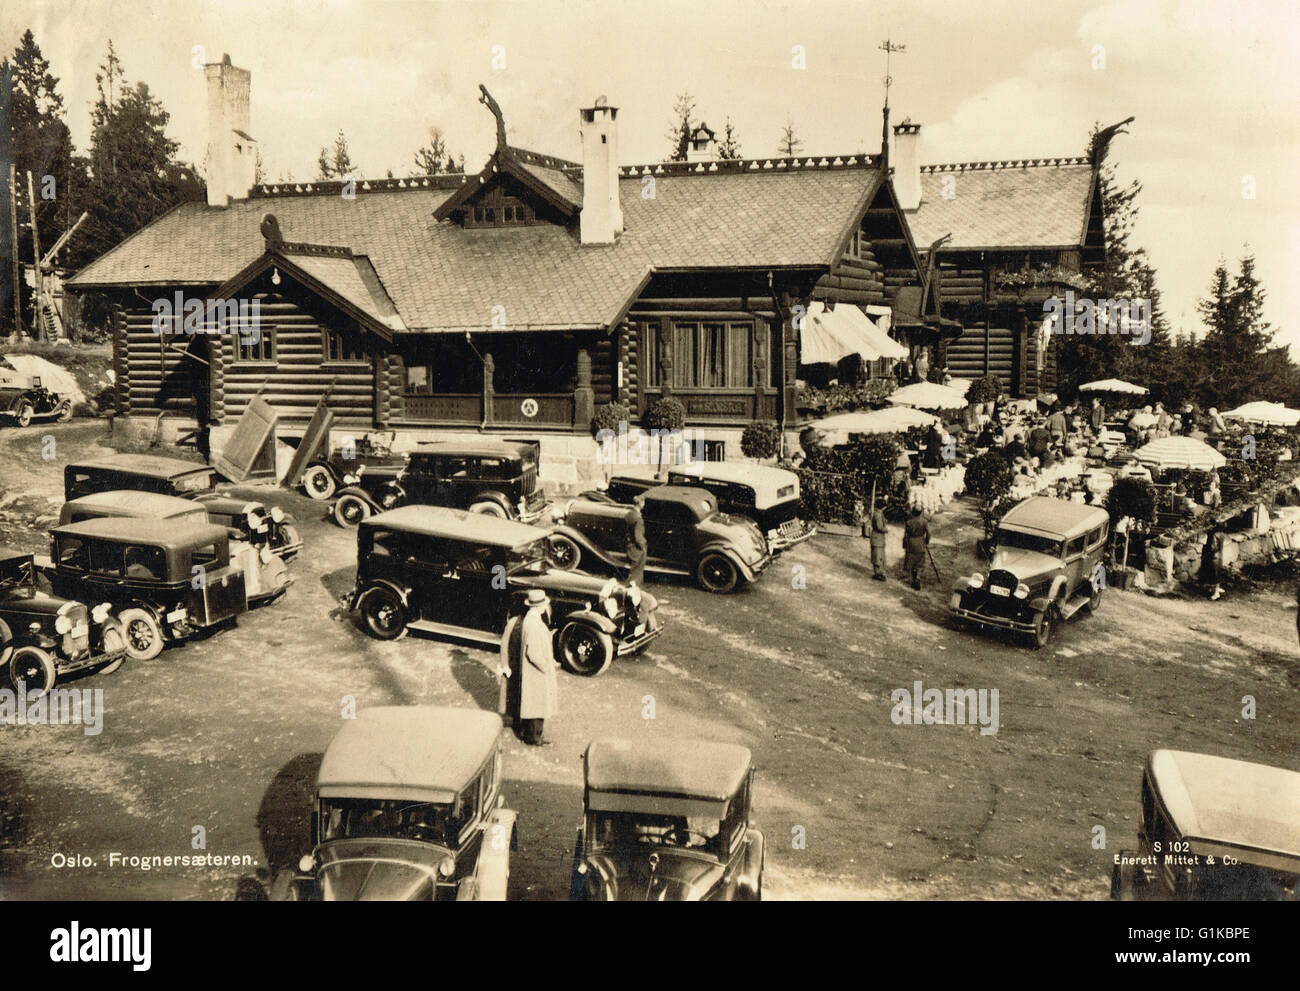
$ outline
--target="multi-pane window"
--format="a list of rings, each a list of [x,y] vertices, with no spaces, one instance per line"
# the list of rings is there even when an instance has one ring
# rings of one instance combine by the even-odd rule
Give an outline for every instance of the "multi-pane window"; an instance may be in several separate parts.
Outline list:
[[[326,362],[337,362],[364,361],[366,357],[355,337],[351,335],[346,335],[336,330],[324,329],[323,334],[323,355]]]
[[[406,365],[406,375],[405,394],[410,395],[433,395],[433,389],[432,365]]]
[[[235,335],[232,340],[237,362],[272,362],[276,360],[275,339],[274,331],[270,329],[265,329],[255,337]]]
[[[525,225],[534,221],[534,212],[530,206],[518,198],[505,195],[500,188],[495,188],[485,193],[466,213],[465,224],[470,227]]]
[[[672,322],[670,332],[674,387],[690,389],[744,389],[753,387],[754,324],[747,322]],[[652,388],[662,386],[665,378],[660,360],[660,346],[663,323],[651,321],[645,325],[644,349],[641,355],[646,384]],[[770,384],[779,383],[779,375],[774,370],[770,375]]]

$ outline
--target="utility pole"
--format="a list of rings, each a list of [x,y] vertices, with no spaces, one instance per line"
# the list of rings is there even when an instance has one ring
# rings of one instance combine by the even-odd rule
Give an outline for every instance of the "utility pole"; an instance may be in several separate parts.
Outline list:
[[[20,293],[21,279],[19,253],[19,233],[17,217],[17,202],[18,192],[16,166],[10,161],[9,168],[9,207],[11,234],[12,278],[14,322],[13,331],[15,338],[21,334],[22,325],[21,312],[21,297]]]
[[[33,174],[28,169],[27,178],[30,222],[33,244],[34,278],[34,307],[32,335],[34,341],[41,341],[42,282],[41,267],[41,254],[37,220],[37,202],[35,196]]]
[[[892,83],[892,77],[890,73],[890,58],[893,53],[906,53],[906,46],[902,44],[895,44],[887,39],[879,44],[878,48],[886,53],[886,74],[883,79],[885,90],[883,112],[881,157],[883,170],[888,171],[889,145],[889,90]]]

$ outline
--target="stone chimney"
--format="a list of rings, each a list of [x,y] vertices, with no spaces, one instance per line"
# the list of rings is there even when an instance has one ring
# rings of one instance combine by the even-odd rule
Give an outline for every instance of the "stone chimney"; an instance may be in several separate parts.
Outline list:
[[[583,185],[583,199],[580,217],[580,239],[583,244],[612,244],[624,228],[619,189],[617,132],[617,108],[610,107],[602,96],[593,107],[580,110],[580,132],[582,147]]]
[[[920,125],[906,121],[893,127],[894,144],[891,162],[894,171],[893,180],[894,189],[903,210],[914,210],[919,207],[921,200],[920,169],[919,155],[920,149]]]
[[[702,121],[691,133],[687,148],[687,162],[709,162],[716,159],[716,134]]]
[[[250,135],[250,71],[232,65],[229,54],[224,54],[221,62],[203,66],[207,87],[208,118],[207,175],[207,201],[210,206],[227,206],[232,199],[247,199],[256,177],[257,143]]]

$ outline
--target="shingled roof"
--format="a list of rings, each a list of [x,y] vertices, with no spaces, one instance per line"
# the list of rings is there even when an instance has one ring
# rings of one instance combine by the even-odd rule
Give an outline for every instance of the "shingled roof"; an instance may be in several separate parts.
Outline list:
[[[883,180],[874,159],[858,156],[839,159],[778,159],[718,163],[723,169],[693,170],[676,163],[623,169],[620,184],[626,231],[613,245],[581,245],[575,231],[551,224],[496,228],[468,228],[434,218],[435,211],[471,177],[358,182],[355,199],[343,199],[337,182],[258,187],[253,197],[218,209],[197,201],[181,204],[87,266],[67,283],[71,289],[189,285],[217,287],[256,261],[266,251],[259,224],[263,213],[274,213],[286,240],[343,246],[368,260],[408,332],[448,332],[493,329],[495,307],[505,307],[506,330],[601,329],[621,317],[654,271],[719,268],[827,268],[835,261],[841,242]],[[527,152],[522,163],[560,194],[581,197],[580,172],[561,160],[545,162]],[[359,287],[338,289],[364,302]],[[652,196],[644,178],[653,174]]]
[[[1095,182],[1094,166],[1086,157],[921,166],[921,203],[918,209],[905,213],[917,244],[925,245],[950,232],[953,238],[943,246],[942,251],[985,249],[1061,249],[1080,246],[1084,242]]]

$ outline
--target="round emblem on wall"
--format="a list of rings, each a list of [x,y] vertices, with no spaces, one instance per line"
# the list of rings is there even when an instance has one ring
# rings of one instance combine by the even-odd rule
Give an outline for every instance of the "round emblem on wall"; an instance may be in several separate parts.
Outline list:
[[[532,398],[526,398],[521,404],[521,411],[524,416],[528,418],[532,418],[536,416],[539,409],[537,401]]]

